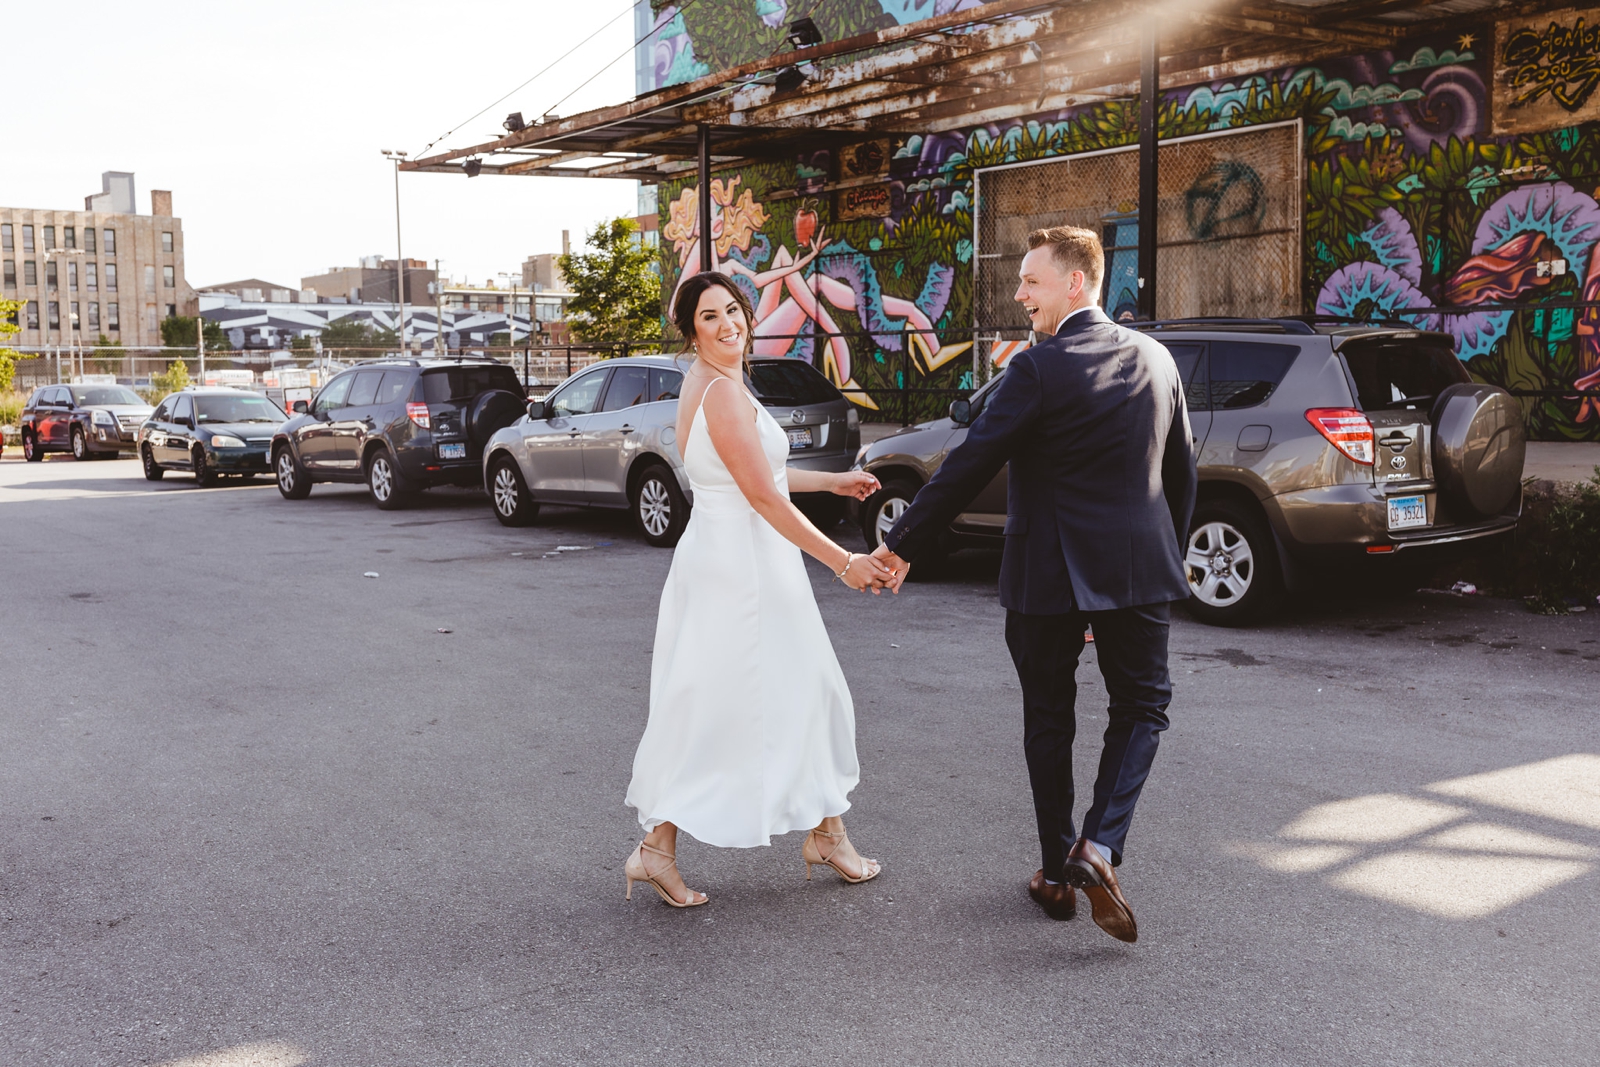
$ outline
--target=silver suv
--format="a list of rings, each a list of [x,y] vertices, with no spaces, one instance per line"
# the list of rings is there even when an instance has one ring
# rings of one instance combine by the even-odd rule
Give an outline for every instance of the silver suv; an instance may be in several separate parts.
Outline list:
[[[1473,382],[1445,334],[1385,326],[1332,325],[1285,320],[1188,320],[1141,325],[1170,350],[1185,381],[1191,426],[1199,452],[1199,496],[1186,547],[1194,616],[1224,626],[1262,618],[1322,562],[1380,556],[1514,533],[1520,511],[1525,436],[1519,403],[1502,388]],[[863,448],[856,465],[876,474],[883,486],[858,512],[864,538],[875,547],[980,412],[998,377],[971,398],[951,404],[951,417],[918,425]],[[1001,542],[1006,511],[1006,473],[1004,469],[953,525],[947,545]]]
[[[642,535],[652,546],[675,546],[688,520],[692,494],[676,443],[677,400],[686,363],[665,355],[609,359],[574,375],[543,399],[528,404],[528,415],[492,436],[484,449],[483,476],[497,517],[503,525],[520,526],[534,522],[541,503],[570,504],[629,509]],[[860,446],[860,428],[855,408],[821,373],[799,359],[751,359],[748,386],[789,435],[791,467],[838,472],[848,470]],[[798,494],[794,501],[821,525],[836,524],[844,515],[842,498],[828,494]]]

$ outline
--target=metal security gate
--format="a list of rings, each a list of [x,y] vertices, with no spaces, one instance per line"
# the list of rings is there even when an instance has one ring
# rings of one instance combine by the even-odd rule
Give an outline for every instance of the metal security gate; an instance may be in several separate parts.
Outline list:
[[[1303,137],[1299,120],[1161,141],[1159,152],[1157,308],[1158,317],[1283,315],[1301,313],[1301,226]],[[1138,273],[1138,150],[1135,146],[998,166],[976,171],[975,323],[983,348],[1025,335],[1029,324],[1012,297],[1028,231],[1046,226],[1073,225],[1100,231],[1108,259],[1101,304],[1117,320],[1136,317]]]

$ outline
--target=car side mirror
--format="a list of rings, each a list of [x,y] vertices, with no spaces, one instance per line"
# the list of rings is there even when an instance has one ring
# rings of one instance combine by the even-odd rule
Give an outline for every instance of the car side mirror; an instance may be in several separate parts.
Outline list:
[[[546,420],[550,418],[551,414],[547,401],[543,400],[533,400],[528,403],[527,409],[528,417],[533,420]]]
[[[303,400],[294,400],[291,406],[291,411],[295,414],[304,414],[308,412],[309,405],[307,401]]]
[[[969,425],[971,421],[971,404],[969,399],[958,399],[951,402],[949,410],[949,416],[954,423],[959,426]]]

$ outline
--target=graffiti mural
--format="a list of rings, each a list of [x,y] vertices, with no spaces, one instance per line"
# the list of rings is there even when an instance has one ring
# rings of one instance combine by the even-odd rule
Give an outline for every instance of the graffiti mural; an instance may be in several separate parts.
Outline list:
[[[1497,77],[1496,26],[1485,24],[1375,52],[1166,91],[1158,115],[1164,139],[1300,118],[1305,136],[1299,291],[1307,314],[1399,319],[1450,333],[1473,375],[1529,395],[1523,401],[1532,435],[1547,439],[1600,439],[1600,399],[1573,395],[1600,386],[1600,306],[1600,243],[1600,124],[1583,123],[1518,133],[1495,134],[1488,85]],[[737,276],[758,308],[760,351],[808,359],[869,409],[902,403],[898,389],[957,390],[973,380],[973,174],[980,168],[1136,144],[1138,106],[1131,100],[1112,100],[965,129],[875,139],[718,173],[713,183],[712,258]],[[1262,225],[1266,188],[1259,174],[1221,158],[1185,190],[1171,222],[1196,240],[1245,234]],[[698,264],[700,231],[692,179],[661,186],[663,274],[675,288],[684,266]],[[1131,310],[1136,272],[1137,204],[1119,204],[1099,220],[1112,243],[1110,309]],[[839,10],[872,9],[901,21],[951,9],[944,0],[875,1]],[[746,0],[738,9],[767,11],[778,33],[792,3]],[[931,392],[912,401],[911,415],[941,411],[949,396]]]

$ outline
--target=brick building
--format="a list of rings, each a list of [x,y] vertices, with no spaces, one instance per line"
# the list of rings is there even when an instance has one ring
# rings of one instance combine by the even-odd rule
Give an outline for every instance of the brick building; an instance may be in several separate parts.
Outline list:
[[[136,214],[134,175],[126,172],[105,172],[102,192],[85,197],[85,211],[0,207],[0,268],[5,298],[27,301],[18,323],[23,329],[13,343],[23,350],[92,343],[102,334],[126,346],[160,346],[160,319],[195,311],[195,296],[185,277],[183,224],[173,213],[171,192],[152,190],[150,215]]]

